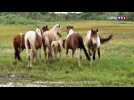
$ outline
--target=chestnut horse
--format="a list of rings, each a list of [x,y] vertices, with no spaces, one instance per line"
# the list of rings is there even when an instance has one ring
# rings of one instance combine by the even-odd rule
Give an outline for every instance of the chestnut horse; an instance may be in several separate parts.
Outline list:
[[[68,50],[71,49],[72,51],[72,57],[73,57],[76,50],[77,49],[79,49],[81,51],[76,55],[79,55],[79,56],[77,56],[79,60],[79,58],[80,58],[80,53],[83,48],[83,50],[87,59],[90,60],[89,56],[86,49],[84,45],[83,39],[81,35],[79,33],[75,32],[73,26],[67,26],[67,33],[68,33],[65,44],[66,50],[66,54],[68,54]],[[80,66],[80,60],[78,62]]]
[[[88,48],[88,52],[91,57],[92,55],[93,60],[95,60],[96,50],[98,52],[98,56],[100,59],[100,45],[112,39],[112,35],[108,35],[110,36],[107,38],[101,38],[99,34],[97,34],[98,30],[99,29],[90,29],[92,30],[88,31],[87,36],[86,34],[85,42]]]
[[[24,38],[25,37],[25,33],[21,33],[17,35],[16,35],[13,40],[14,54],[15,60],[17,60],[21,61],[22,60],[20,56],[20,54],[25,48],[26,50]],[[45,25],[42,29],[42,32],[46,31],[47,30],[48,30],[47,24],[46,27]],[[29,45],[27,45],[30,50],[31,48],[29,41],[27,41],[28,43],[27,44]],[[40,41],[40,37],[36,34],[37,35],[36,40],[39,41]],[[41,45],[40,46],[37,48],[41,48]],[[41,43],[42,45],[42,42],[40,42]]]

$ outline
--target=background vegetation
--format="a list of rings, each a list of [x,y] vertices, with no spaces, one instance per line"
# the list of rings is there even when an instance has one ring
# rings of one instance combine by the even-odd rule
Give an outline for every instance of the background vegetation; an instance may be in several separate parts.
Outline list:
[[[7,24],[34,24],[43,22],[48,21],[46,22],[53,21],[63,21],[67,20],[65,21],[76,20],[116,20],[116,17],[119,16],[127,16],[129,21],[133,21],[134,19],[134,12],[84,12],[77,14],[73,13],[65,14],[58,14],[46,12],[0,12],[0,23]]]

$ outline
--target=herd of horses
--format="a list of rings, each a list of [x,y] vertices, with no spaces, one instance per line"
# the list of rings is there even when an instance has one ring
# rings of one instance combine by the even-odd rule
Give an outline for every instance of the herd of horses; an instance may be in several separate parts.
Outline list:
[[[28,62],[28,67],[30,68],[32,67],[32,63],[41,58],[41,49],[43,48],[44,53],[46,60],[50,61],[53,58],[57,57],[58,52],[60,55],[62,50],[62,49],[66,49],[66,56],[68,53],[69,49],[72,50],[72,58],[74,55],[76,50],[78,52],[77,54],[77,58],[80,59],[82,55],[81,51],[83,50],[87,60],[91,60],[91,57],[94,61],[96,56],[96,51],[98,54],[99,59],[100,57],[100,45],[112,39],[112,34],[110,35],[106,38],[102,38],[98,33],[98,29],[92,29],[88,31],[86,36],[83,40],[83,37],[79,34],[81,33],[76,32],[73,26],[69,25],[66,28],[67,35],[65,39],[63,39],[61,33],[62,33],[60,24],[55,24],[50,30],[47,25],[43,26],[41,29],[37,27],[35,31],[30,31],[16,35],[13,40],[14,54],[15,60],[22,61],[20,54],[25,48],[26,50]],[[89,49],[87,50],[86,51],[86,46]],[[80,61],[81,60],[77,61],[80,62]]]

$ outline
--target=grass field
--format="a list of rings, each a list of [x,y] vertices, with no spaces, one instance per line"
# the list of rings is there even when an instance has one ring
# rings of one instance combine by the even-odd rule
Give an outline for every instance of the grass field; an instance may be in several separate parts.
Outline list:
[[[17,82],[26,83],[38,81],[62,82],[66,86],[70,86],[69,83],[72,86],[134,86],[134,22],[124,22],[124,23],[113,21],[72,21],[68,22],[49,22],[39,23],[38,26],[42,26],[47,23],[50,27],[57,23],[61,24],[62,28],[64,29],[66,25],[70,24],[74,25],[74,26],[78,32],[80,32],[83,37],[85,36],[88,30],[92,27],[98,27],[99,29],[99,33],[103,37],[110,35],[108,34],[112,34],[114,35],[113,39],[109,42],[101,46],[101,58],[100,60],[98,59],[91,64],[89,61],[87,61],[83,53],[83,59],[81,60],[82,66],[78,67],[77,61],[70,56],[72,55],[66,56],[65,54],[65,50],[63,50],[61,58],[54,62],[50,64],[45,64],[45,58],[43,58],[43,60],[44,61],[36,63],[30,71],[26,67],[26,55],[25,51],[21,54],[23,61],[23,63],[18,63],[17,65],[13,65],[14,58],[13,51],[12,43],[13,37],[17,34],[21,32],[25,32],[29,30],[34,29],[36,25],[0,25],[0,81],[1,83],[8,82]],[[1,79],[1,77],[11,75],[13,74],[17,76],[26,77],[30,78],[31,79],[11,80]],[[62,33],[65,38],[66,34],[67,33]]]

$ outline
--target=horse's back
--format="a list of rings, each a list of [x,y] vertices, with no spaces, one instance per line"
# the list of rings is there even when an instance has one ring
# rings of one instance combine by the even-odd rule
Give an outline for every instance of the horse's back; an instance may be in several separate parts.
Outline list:
[[[36,32],[34,31],[29,31],[25,33],[25,39],[24,37],[25,41],[25,46],[28,45],[28,41],[30,43],[30,47],[34,47],[32,48],[36,47],[34,45],[36,38]]]
[[[51,45],[52,41],[56,41],[57,39],[54,33],[50,30],[49,31],[45,31],[43,34],[43,38],[46,39],[47,39],[47,44],[50,43]]]
[[[21,34],[17,35],[16,35],[13,40],[13,44],[14,48],[19,48],[24,49],[25,48],[24,41],[24,34],[20,35]]]
[[[81,46],[81,42],[83,42],[83,40],[79,33],[74,33],[70,35],[67,39],[67,44],[68,48],[72,49],[75,48],[80,48]]]
[[[42,47],[42,43],[43,43],[42,37],[40,37],[37,33],[36,35],[36,39],[35,43],[36,49],[38,49]]]

